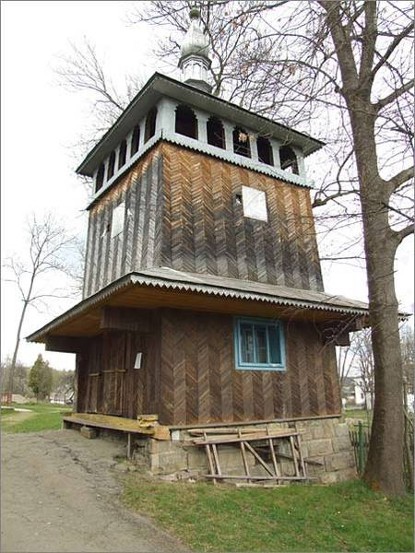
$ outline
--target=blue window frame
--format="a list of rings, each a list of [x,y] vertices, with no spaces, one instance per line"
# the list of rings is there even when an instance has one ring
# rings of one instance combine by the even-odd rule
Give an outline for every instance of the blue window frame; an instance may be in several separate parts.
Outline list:
[[[258,370],[276,370],[280,371],[285,370],[285,352],[284,335],[282,323],[273,319],[241,318],[236,318],[234,323],[235,360],[237,369]]]

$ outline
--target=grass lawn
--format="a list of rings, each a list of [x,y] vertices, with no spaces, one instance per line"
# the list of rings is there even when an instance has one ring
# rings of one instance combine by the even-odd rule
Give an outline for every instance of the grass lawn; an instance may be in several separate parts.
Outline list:
[[[12,405],[13,409],[1,409],[1,431],[14,433],[29,432],[36,432],[46,430],[61,429],[62,414],[71,411],[72,408],[59,405],[54,405],[46,403],[32,403],[34,404]],[[20,408],[26,409],[30,411],[15,411]]]
[[[152,518],[196,551],[294,552],[321,552],[325,551],[406,552],[413,551],[413,500],[411,495],[399,500],[389,500],[382,495],[369,490],[360,481],[348,482],[329,486],[311,485],[294,485],[277,488],[238,488],[225,485],[151,482],[136,473],[125,476],[124,502],[135,510]]]
[[[348,409],[343,411],[343,416],[344,414],[345,419],[351,419],[356,421],[360,420],[366,424],[370,424],[370,423],[372,419],[372,411],[367,411],[363,409]]]

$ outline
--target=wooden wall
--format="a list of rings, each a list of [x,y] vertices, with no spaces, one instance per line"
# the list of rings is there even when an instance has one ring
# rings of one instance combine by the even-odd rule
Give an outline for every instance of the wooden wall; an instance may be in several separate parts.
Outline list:
[[[323,289],[309,190],[225,162],[209,156],[168,144],[163,144],[163,188],[164,194],[162,264],[183,271],[211,274],[306,289],[319,290]],[[242,185],[266,191],[269,221],[265,222],[243,217],[243,206],[238,203],[236,195],[241,193]]]
[[[232,316],[164,310],[162,316],[161,371],[160,380],[161,384],[160,421],[165,424],[184,424],[259,420],[335,414],[340,413],[340,398],[334,346],[323,345],[318,330],[308,324],[289,322],[285,323],[287,366],[287,372],[235,370],[233,343],[233,320]]]
[[[184,271],[217,275],[313,290],[323,290],[309,190],[233,165],[206,155],[166,143],[161,143],[153,149],[96,204],[90,210],[85,273],[84,298],[125,274],[147,268],[165,266]],[[269,221],[264,222],[246,218],[236,196],[241,193],[242,185],[266,191]],[[125,200],[125,217],[123,233],[111,238],[112,211]]]
[[[161,242],[160,226],[162,205],[161,187],[162,175],[162,161],[159,149],[154,149],[146,157],[136,164],[121,181],[92,207],[89,214],[89,220],[84,281],[84,297],[91,295],[125,274],[159,265]],[[123,232],[115,237],[111,237],[111,227],[113,210],[125,201],[125,215]]]
[[[323,344],[319,331],[311,324],[288,321],[284,323],[286,344],[287,368],[286,372],[236,370],[234,360],[233,317],[225,315],[166,309],[154,312],[154,322],[151,333],[132,331],[106,331],[92,340],[88,348],[78,356],[78,411],[93,412],[135,418],[141,414],[158,414],[161,424],[172,425],[247,421],[280,418],[303,417],[340,413],[340,398],[334,346]],[[133,368],[135,356],[138,351],[143,352],[143,367],[137,370]]]
[[[157,378],[158,372],[154,370],[158,363],[155,339],[158,334],[142,334],[130,331],[107,331],[92,340],[89,347],[82,353],[77,355],[78,391],[78,396],[76,408],[78,412],[88,412],[119,416],[133,419],[142,414],[148,414],[157,412],[159,395]],[[141,369],[134,369],[135,356],[137,352],[143,352],[143,364]]]

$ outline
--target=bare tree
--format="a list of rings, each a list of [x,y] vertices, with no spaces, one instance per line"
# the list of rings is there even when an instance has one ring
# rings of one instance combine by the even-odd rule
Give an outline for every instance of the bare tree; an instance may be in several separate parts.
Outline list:
[[[356,375],[359,379],[359,385],[362,390],[364,396],[365,406],[367,410],[373,408],[374,400],[374,361],[371,338],[371,334],[368,328],[362,331],[354,334],[352,340],[352,348],[355,353],[355,367]]]
[[[72,278],[74,269],[72,265],[73,257],[73,248],[76,244],[76,238],[68,235],[65,229],[55,221],[52,215],[48,215],[39,221],[34,215],[28,225],[29,248],[27,258],[23,261],[15,257],[8,257],[3,264],[7,274],[5,281],[13,282],[16,286],[22,303],[22,308],[19,319],[14,350],[9,369],[9,391],[13,392],[14,376],[21,339],[22,330],[29,306],[36,307],[51,299],[69,297],[72,293],[66,288],[56,287],[55,289],[44,291],[41,285],[45,276],[51,277],[63,274]]]
[[[143,84],[142,80],[137,76],[129,75],[125,76],[123,85],[116,86],[110,76],[93,43],[84,37],[83,43],[78,45],[71,43],[69,52],[65,55],[60,56],[55,68],[55,72],[58,77],[58,83],[68,90],[76,92],[86,92],[91,104],[93,117],[90,121],[91,127],[88,131],[88,138],[81,138],[78,144],[83,153],[90,149],[102,135],[111,126],[140,89]]]
[[[414,393],[415,381],[415,343],[414,330],[406,323],[401,329],[401,345],[403,365],[403,370],[405,386],[408,393]]]
[[[339,378],[340,389],[342,389],[344,384],[346,380],[353,371],[354,363],[356,355],[356,351],[350,345],[346,347],[337,347],[336,351],[337,357],[337,363]]]

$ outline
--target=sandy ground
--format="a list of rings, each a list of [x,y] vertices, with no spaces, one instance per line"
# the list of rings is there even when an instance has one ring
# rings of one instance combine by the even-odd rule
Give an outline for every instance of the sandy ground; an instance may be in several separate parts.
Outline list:
[[[36,553],[52,552],[56,553],[99,552],[175,552],[186,551],[185,547],[172,537],[159,529],[150,521],[131,512],[120,504],[119,495],[121,487],[119,482],[116,456],[125,455],[125,448],[121,443],[102,439],[88,440],[72,429],[31,434],[3,434],[1,438],[1,553],[25,552]]]

